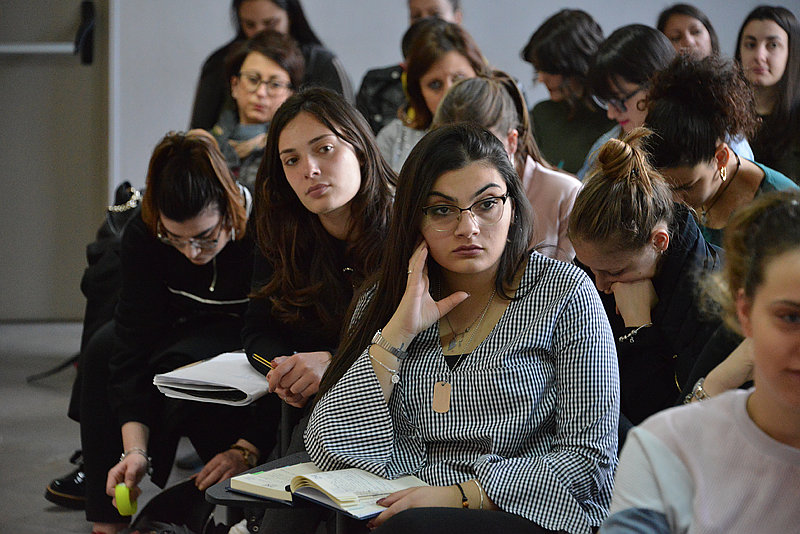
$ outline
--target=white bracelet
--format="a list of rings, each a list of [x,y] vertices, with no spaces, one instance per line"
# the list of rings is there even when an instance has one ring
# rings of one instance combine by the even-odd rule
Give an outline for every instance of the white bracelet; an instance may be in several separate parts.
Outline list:
[[[480,498],[480,502],[479,509],[483,511],[484,499],[484,495],[483,497],[484,492],[477,479],[473,479],[479,491]]]

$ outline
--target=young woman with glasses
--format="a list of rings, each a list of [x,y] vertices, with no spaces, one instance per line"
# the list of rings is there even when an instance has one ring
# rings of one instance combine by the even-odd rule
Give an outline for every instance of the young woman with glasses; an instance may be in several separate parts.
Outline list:
[[[356,466],[390,478],[412,472],[432,486],[395,493],[377,502],[388,508],[368,526],[380,525],[403,509],[429,507],[409,512],[410,527],[398,516],[397,532],[440,532],[447,528],[467,532],[490,532],[483,524],[524,526],[502,531],[539,532],[543,529],[588,532],[606,516],[616,456],[618,382],[613,342],[597,293],[586,276],[572,265],[528,252],[532,226],[531,210],[519,178],[500,139],[481,127],[461,123],[432,130],[412,151],[398,180],[394,212],[378,272],[360,296],[339,349],[323,380],[305,437],[306,448],[312,460],[324,470]],[[479,514],[466,508],[496,511]]]
[[[574,200],[582,184],[571,175],[553,168],[544,160],[533,137],[526,102],[517,84],[505,73],[495,71],[491,78],[478,77],[461,81],[450,90],[440,104],[433,122],[433,127],[465,121],[471,121],[493,132],[503,144],[521,179],[527,197],[533,208],[533,234],[531,245],[544,255],[572,262],[574,252],[567,236],[567,224]]]
[[[578,173],[578,177],[584,180],[596,158],[598,150],[610,139],[617,138],[644,124],[646,113],[644,106],[644,101],[647,95],[650,77],[656,72],[666,67],[675,55],[675,51],[667,38],[658,30],[642,24],[632,24],[617,29],[600,45],[591,63],[588,76],[595,104],[606,110],[609,119],[617,121],[617,125],[597,139],[590,149],[582,166]]]
[[[291,38],[270,29],[258,34],[251,39],[236,46],[226,60],[226,69],[230,85],[231,94],[236,104],[236,110],[225,110],[211,132],[217,141],[225,158],[238,181],[253,191],[255,186],[256,176],[266,144],[266,133],[273,115],[277,109],[301,84],[304,70],[304,61],[299,49]]]
[[[168,479],[179,437],[187,435],[206,465],[196,478],[200,489],[248,468],[247,457],[270,447],[273,439],[253,424],[250,409],[167,399],[152,385],[153,375],[241,347],[240,332],[248,299],[253,243],[247,223],[251,207],[249,192],[235,183],[212,137],[203,131],[167,134],[155,148],[149,166],[141,213],[127,225],[121,244],[122,288],[114,319],[94,335],[81,356],[81,432],[86,484],[86,517],[94,523],[93,532],[119,532],[130,518],[121,517],[111,503],[115,484],[124,482],[131,490],[132,500],[140,494],[139,483],[147,472],[162,487]]]
[[[621,392],[621,438],[632,423],[637,424],[653,413],[674,405],[698,355],[720,322],[701,314],[695,286],[698,275],[718,269],[722,261],[720,249],[706,243],[689,209],[674,202],[670,186],[649,164],[643,145],[648,131],[640,128],[604,144],[597,156],[597,164],[590,173],[577,197],[569,222],[569,236],[575,249],[577,259],[593,277],[617,343]]]
[[[326,87],[340,93],[349,101],[353,100],[352,84],[337,56],[324,46],[310,25],[299,0],[232,0],[231,5],[232,18],[235,23],[237,33],[234,39],[210,55],[203,65],[196,92],[190,126],[210,130],[218,120],[224,109],[233,107],[228,94],[228,79],[225,68],[225,58],[237,43],[253,37],[261,31],[272,30],[290,37],[298,44],[304,59],[305,68],[302,85],[308,84]]]

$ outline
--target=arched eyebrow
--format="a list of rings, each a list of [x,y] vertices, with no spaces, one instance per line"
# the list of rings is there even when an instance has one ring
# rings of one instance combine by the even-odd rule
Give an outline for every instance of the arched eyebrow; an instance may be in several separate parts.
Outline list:
[[[336,136],[332,132],[330,133],[322,134],[322,135],[315,137],[308,141],[307,145],[312,145],[318,141],[329,136]],[[295,152],[297,149],[291,147],[280,151],[279,154],[280,155],[291,152]]]
[[[429,197],[434,196],[447,200],[456,204],[457,200],[455,198],[435,190],[432,190],[428,195]],[[479,196],[487,190],[493,187],[501,187],[500,185],[493,182],[485,185],[473,194],[471,198],[473,199]]]

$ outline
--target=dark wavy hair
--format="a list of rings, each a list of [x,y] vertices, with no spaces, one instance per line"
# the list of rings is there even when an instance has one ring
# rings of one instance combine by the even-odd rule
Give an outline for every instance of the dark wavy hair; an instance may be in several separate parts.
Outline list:
[[[677,3],[663,10],[658,17],[656,27],[659,31],[663,33],[670,18],[674,15],[683,15],[691,17],[699,21],[706,29],[709,35],[712,49],[712,53],[718,55],[720,52],[719,40],[716,32],[710,20],[705,13],[693,5],[682,3]]]
[[[264,30],[248,40],[234,44],[225,61],[226,79],[230,81],[232,77],[237,76],[247,56],[252,52],[256,52],[273,61],[288,74],[293,89],[299,88],[303,80],[305,65],[304,58],[295,41],[290,36],[284,35],[272,30]]]
[[[591,60],[604,38],[602,29],[592,17],[584,11],[575,9],[563,9],[550,17],[536,29],[521,52],[522,59],[532,64],[535,70],[563,76],[565,80],[564,87],[571,118],[581,101],[593,110],[587,78]],[[576,81],[581,88],[582,94],[575,94],[571,88],[570,80]]]
[[[299,0],[269,0],[278,7],[287,12],[289,23],[289,35],[297,41],[300,45],[315,44],[321,45],[322,43],[310,26]],[[241,27],[241,23],[239,17],[239,9],[242,3],[252,0],[233,0],[231,5],[232,15],[237,31],[237,39],[246,39]]]
[[[743,32],[748,23],[754,20],[769,20],[774,22],[786,32],[789,38],[787,64],[783,75],[776,85],[777,95],[772,112],[763,118],[762,126],[752,141],[753,150],[760,162],[770,166],[779,158],[792,142],[800,138],[800,76],[800,24],[794,14],[784,7],[761,5],[749,13],[742,25],[737,36],[735,59],[741,63],[741,48]]]
[[[648,93],[646,126],[656,134],[650,138],[648,148],[653,165],[660,169],[695,165],[712,161],[719,140],[730,142],[731,138],[741,135],[751,137],[760,124],[756,114],[753,91],[737,63],[729,59],[713,55],[699,60],[687,54],[681,54],[665,69],[654,76]]]
[[[593,91],[598,97],[607,100],[618,97],[609,83],[610,79],[619,78],[636,85],[646,85],[654,73],[665,68],[676,55],[675,50],[665,35],[654,28],[640,24],[632,24],[616,29],[600,46],[592,61],[589,72],[589,83]]]
[[[195,217],[206,208],[216,208],[224,222],[235,230],[236,240],[244,237],[247,225],[247,214],[244,195],[231,174],[214,138],[204,131],[194,130],[186,133],[170,131],[155,147],[148,166],[145,189],[142,201],[142,217],[151,235],[156,236],[160,213],[173,221],[182,222]]]
[[[329,334],[336,336],[350,300],[348,288],[342,284],[343,276],[339,266],[333,265],[329,258],[336,257],[336,240],[325,230],[317,216],[306,209],[288,183],[279,154],[279,141],[282,130],[301,113],[309,113],[338,137],[352,146],[360,164],[361,186],[350,203],[352,216],[346,253],[355,272],[356,279],[362,279],[378,269],[380,257],[380,245],[385,239],[390,217],[394,173],[381,156],[370,127],[361,114],[339,94],[325,88],[313,87],[301,91],[288,98],[275,114],[270,124],[265,151],[256,180],[255,216],[256,239],[260,250],[273,266],[273,277],[253,294],[254,298],[269,298],[273,306],[273,314],[283,322],[292,323],[312,315],[320,320]]]
[[[415,146],[402,168],[399,178],[393,217],[384,249],[379,272],[363,288],[376,287],[374,294],[357,323],[352,324],[343,331],[342,342],[321,383],[317,400],[336,383],[369,344],[374,333],[385,325],[397,308],[406,288],[408,261],[419,243],[422,212],[435,181],[443,174],[479,162],[497,170],[505,182],[515,215],[509,230],[508,241],[501,256],[494,284],[500,296],[509,300],[514,277],[526,259],[532,232],[532,210],[526,197],[520,178],[511,164],[503,145],[490,131],[472,124],[461,123],[441,127],[430,132]],[[429,257],[428,264],[429,276],[434,280],[440,276],[438,265]],[[523,297],[519,292],[514,298]]]
[[[427,129],[432,121],[434,110],[429,110],[422,95],[420,80],[436,62],[449,52],[454,51],[465,57],[477,75],[485,75],[489,73],[488,67],[483,55],[474,40],[463,28],[456,24],[450,23],[434,18],[429,18],[416,22],[422,25],[411,43],[407,58],[407,92],[410,106],[414,111],[413,118],[409,118],[411,127],[422,130]]]

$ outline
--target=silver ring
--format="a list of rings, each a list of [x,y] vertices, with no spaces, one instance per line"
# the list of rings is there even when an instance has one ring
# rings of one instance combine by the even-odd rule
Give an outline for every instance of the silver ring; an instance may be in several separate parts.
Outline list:
[[[413,273],[413,270],[409,269],[407,272],[408,275],[409,273],[409,275]]]

